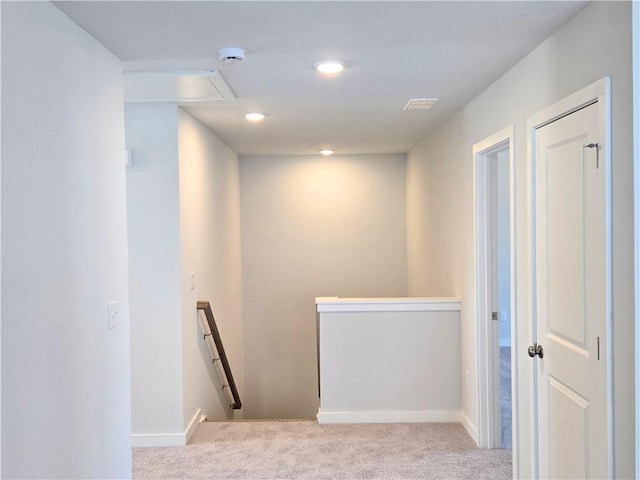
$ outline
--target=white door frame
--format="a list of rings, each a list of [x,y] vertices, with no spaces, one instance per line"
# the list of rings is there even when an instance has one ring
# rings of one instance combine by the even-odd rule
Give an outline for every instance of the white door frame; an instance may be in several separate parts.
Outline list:
[[[537,129],[594,103],[598,103],[605,121],[605,136],[600,154],[605,166],[606,212],[606,268],[607,272],[606,289],[606,336],[605,357],[607,376],[606,386],[607,390],[607,433],[609,478],[613,478],[613,466],[612,363],[612,282],[611,257],[612,253],[611,242],[611,114],[611,77],[604,77],[548,107],[527,118],[527,180],[528,190],[527,213],[528,242],[527,261],[529,268],[529,301],[528,330],[531,336],[530,344],[537,342],[537,330],[535,304],[536,290],[535,226],[533,221],[535,216],[535,183],[536,133]],[[531,420],[531,456],[534,479],[539,477],[538,432],[537,421],[537,380],[534,368],[526,370],[532,375],[528,380],[533,401]]]
[[[518,434],[517,414],[518,405],[515,387],[516,383],[517,362],[516,279],[516,224],[515,220],[516,202],[516,169],[514,151],[514,126],[512,125],[498,132],[473,146],[474,194],[474,226],[476,302],[478,403],[478,447],[483,448],[499,448],[502,444],[494,426],[499,420],[494,409],[497,399],[495,389],[497,369],[494,365],[492,359],[496,358],[497,345],[492,340],[493,323],[490,317],[491,293],[489,274],[490,274],[491,249],[489,229],[490,207],[487,177],[489,172],[487,156],[508,145],[509,149],[509,197],[510,259],[511,281],[510,287],[511,305],[510,317],[511,327],[512,408],[512,442],[514,477],[518,478]]]
[[[636,478],[640,478],[640,403],[637,399],[640,399],[640,57],[640,1],[634,1],[632,7],[633,37],[633,93],[634,103],[633,112],[634,152],[634,236],[635,270],[634,276],[635,292],[635,390],[636,397],[635,406],[636,419],[635,440],[635,454]]]

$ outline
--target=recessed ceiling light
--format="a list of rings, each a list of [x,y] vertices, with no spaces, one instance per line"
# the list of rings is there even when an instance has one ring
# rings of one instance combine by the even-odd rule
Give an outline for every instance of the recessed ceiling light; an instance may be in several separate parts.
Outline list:
[[[318,72],[325,74],[336,74],[341,72],[344,68],[344,63],[337,61],[326,61],[324,62],[316,63],[315,67]]]
[[[265,115],[261,113],[255,112],[251,112],[253,113],[248,113],[245,115],[245,119],[252,122],[258,122],[264,119]]]
[[[320,154],[325,155],[323,156],[328,156],[333,155],[334,151],[335,150],[329,149],[322,149],[324,150],[320,150]]]

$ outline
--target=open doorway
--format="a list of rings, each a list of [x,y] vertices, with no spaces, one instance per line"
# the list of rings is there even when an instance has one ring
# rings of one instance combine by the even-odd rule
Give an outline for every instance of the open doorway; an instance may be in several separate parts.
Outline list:
[[[492,256],[490,268],[492,279],[492,322],[494,333],[492,341],[497,344],[497,359],[494,363],[494,372],[499,384],[499,393],[494,399],[496,411],[499,411],[499,426],[496,420],[496,428],[500,429],[499,446],[508,449],[512,448],[511,343],[511,294],[510,227],[509,143],[499,145],[497,150],[492,151],[484,158],[490,171],[491,219],[491,244]]]
[[[476,273],[477,306],[478,378],[479,446],[483,448],[515,448],[513,419],[515,415],[512,374],[515,369],[514,358],[515,319],[513,314],[515,302],[514,256],[514,189],[513,128],[509,127],[477,144],[473,147],[475,201]]]

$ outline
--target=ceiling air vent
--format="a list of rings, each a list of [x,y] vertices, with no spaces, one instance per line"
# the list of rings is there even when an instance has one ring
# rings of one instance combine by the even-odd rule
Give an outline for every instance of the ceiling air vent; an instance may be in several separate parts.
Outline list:
[[[424,110],[428,110],[440,99],[436,98],[418,98],[416,99],[410,99],[407,103],[403,108],[404,111]]]
[[[124,72],[124,96],[126,102],[163,102],[183,104],[235,99],[235,96],[218,71],[176,71],[174,72]]]

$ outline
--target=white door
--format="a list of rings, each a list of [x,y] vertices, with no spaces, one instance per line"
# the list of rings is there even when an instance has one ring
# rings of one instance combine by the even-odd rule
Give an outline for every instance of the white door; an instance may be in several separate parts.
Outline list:
[[[608,474],[607,389],[606,345],[607,305],[607,175],[602,152],[604,129],[601,106],[597,102],[537,129],[535,136],[535,210],[534,217],[535,239],[535,316],[537,328],[537,343],[543,347],[541,358],[535,356],[538,394],[538,453],[540,478],[568,479],[606,478]]]

